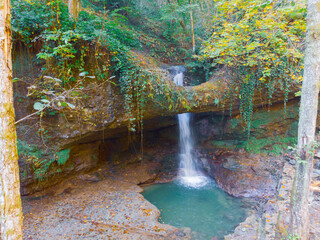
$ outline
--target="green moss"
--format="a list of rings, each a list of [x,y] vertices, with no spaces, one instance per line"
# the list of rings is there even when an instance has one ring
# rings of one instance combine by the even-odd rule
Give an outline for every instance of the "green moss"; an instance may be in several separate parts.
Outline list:
[[[296,144],[298,122],[293,119],[297,119],[298,109],[298,104],[292,104],[287,107],[286,120],[291,125],[287,126],[281,123],[282,119],[284,116],[283,109],[280,105],[274,111],[275,107],[272,111],[260,110],[254,113],[252,117],[251,133],[249,137],[241,127],[241,120],[236,118],[230,119],[229,121],[233,135],[226,135],[220,140],[211,142],[212,145],[218,148],[233,149],[245,149],[247,152],[257,154],[269,154],[278,155],[284,152],[288,147]],[[279,128],[280,127],[279,131],[285,134],[278,135],[277,127],[279,127],[273,123],[280,123]]]
[[[42,158],[45,154],[44,152],[36,147],[36,145],[31,144],[27,144],[27,143],[18,139],[17,144],[18,151],[19,157],[21,156],[25,157],[26,156],[31,156],[38,159]]]
[[[285,150],[284,145],[276,144],[275,144],[272,149],[272,153],[276,155],[279,155]]]
[[[253,137],[248,140],[243,142],[242,146],[238,146],[244,148],[250,153],[258,154],[265,153],[270,153],[274,155],[279,155],[287,149],[288,147],[296,144],[296,137],[286,136],[287,137],[282,136],[278,136],[274,138],[265,138],[257,139]]]
[[[248,153],[259,154],[268,154],[279,155],[283,153],[289,147],[287,146],[292,146],[296,144],[296,138],[294,135],[293,137],[288,135],[289,136],[280,136],[265,138],[254,138],[256,137],[245,138],[245,140],[236,139],[230,140],[225,140],[211,141],[211,143],[215,148],[228,149],[245,149]]]
[[[236,147],[236,141],[228,140],[230,141],[226,141],[220,140],[222,141],[213,141],[211,142],[215,147],[220,148],[228,149],[232,149]]]
[[[270,123],[279,121],[279,118],[284,117],[283,109],[281,108],[278,109],[278,110],[270,112],[266,110],[262,111],[255,112],[253,115],[252,120],[251,127],[252,129],[259,128],[260,128],[261,125],[265,125],[270,124]],[[285,117],[288,118],[296,118],[298,113],[298,107],[295,103],[295,105],[287,106],[286,115]]]
[[[294,121],[291,125],[290,128],[290,133],[288,133],[292,136],[293,136],[297,137],[298,129],[298,121]]]

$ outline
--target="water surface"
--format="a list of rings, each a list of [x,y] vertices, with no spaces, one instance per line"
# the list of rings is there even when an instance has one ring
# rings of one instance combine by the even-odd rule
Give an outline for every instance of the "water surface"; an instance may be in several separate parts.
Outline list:
[[[209,239],[211,240],[213,236],[220,238],[232,232],[239,223],[245,220],[246,215],[246,211],[243,207],[242,200],[233,197],[227,194],[215,185],[214,181],[201,188],[189,188],[182,185],[177,182],[162,184],[157,184],[145,187],[143,193],[144,197],[158,208],[162,212],[158,222],[169,224],[176,227],[189,227],[194,232],[198,233],[195,239],[204,240]]]

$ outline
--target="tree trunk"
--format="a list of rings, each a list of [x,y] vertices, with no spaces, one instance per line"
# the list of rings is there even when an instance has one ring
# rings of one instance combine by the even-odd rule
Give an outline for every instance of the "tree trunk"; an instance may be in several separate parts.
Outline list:
[[[77,19],[79,15],[80,6],[79,1],[80,0],[68,0],[68,4],[69,12],[70,16],[74,19]]]
[[[178,20],[178,15],[174,13],[174,10],[173,5],[172,7],[171,3],[172,5],[171,0],[167,0],[168,5],[171,5],[171,9],[172,15],[173,13],[176,19],[175,23],[176,22],[180,22],[179,23],[183,30],[185,36],[188,37],[188,33],[186,27],[186,26],[182,20]]]
[[[11,25],[10,27],[11,15],[10,0],[1,0],[0,9],[0,239],[5,240],[18,240],[22,239],[22,215],[20,193],[19,173],[17,149],[16,143],[15,118],[13,103],[12,76],[11,41]]]
[[[195,41],[194,26],[193,12],[191,9],[190,14],[191,23],[192,39],[192,45],[193,53],[195,53]],[[190,0],[190,4],[192,4],[192,0]]]
[[[320,33],[318,28],[320,21],[320,0],[308,0],[307,5],[308,14],[307,15],[307,24],[306,47],[304,65],[304,72],[301,99],[299,120],[298,139],[298,160],[297,160],[295,177],[291,199],[291,207],[290,230],[293,237],[296,233],[300,239],[307,240],[309,235],[309,189],[313,165],[313,157],[312,150],[315,134],[318,102],[320,71]]]

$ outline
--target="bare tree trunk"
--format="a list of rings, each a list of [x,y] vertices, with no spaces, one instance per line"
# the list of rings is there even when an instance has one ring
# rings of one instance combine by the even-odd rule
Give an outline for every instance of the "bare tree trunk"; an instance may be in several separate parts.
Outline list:
[[[195,53],[195,41],[194,26],[193,12],[191,9],[190,14],[191,23],[192,39],[192,45],[193,53]],[[190,0],[190,4],[192,4],[192,0]]]
[[[68,5],[69,13],[72,18],[77,19],[79,15],[80,6],[79,1],[80,0],[68,0]]]
[[[11,19],[11,13],[10,0],[1,0],[0,9],[0,239],[5,240],[22,240],[22,215],[20,193],[18,159],[16,142],[15,119],[15,115],[13,105],[12,74],[11,43],[11,27],[10,23]]]
[[[300,239],[307,240],[309,236],[309,189],[313,165],[313,157],[312,150],[315,134],[318,103],[320,72],[320,33],[318,28],[320,21],[320,0],[308,0],[307,5],[308,14],[307,15],[307,24],[306,47],[304,65],[304,72],[301,99],[299,120],[298,139],[298,152],[299,158],[296,165],[295,179],[291,199],[291,209],[290,230],[292,235],[297,234]]]
[[[174,14],[176,18],[176,19],[175,23],[176,22],[178,21],[183,30],[184,34],[187,38],[188,35],[188,33],[186,27],[186,26],[182,20],[178,20],[178,18],[177,14],[174,13],[174,8],[171,6],[171,10],[172,14]],[[167,0],[167,2],[170,6],[172,3],[171,2],[171,0]]]

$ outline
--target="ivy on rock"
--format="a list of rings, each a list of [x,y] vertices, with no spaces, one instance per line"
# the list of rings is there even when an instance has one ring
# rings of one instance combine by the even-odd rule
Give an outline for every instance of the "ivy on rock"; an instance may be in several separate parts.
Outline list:
[[[229,84],[231,90],[229,96],[232,100],[240,99],[240,111],[249,131],[253,107],[253,98],[255,94],[266,94],[270,100],[276,88],[282,88],[285,95],[285,110],[291,85],[302,80],[303,60],[303,39],[305,34],[306,22],[305,23],[306,10],[305,1],[291,1],[235,0],[228,1],[224,0],[218,0],[216,3],[216,13],[213,19],[213,32],[210,38],[203,42],[201,54],[198,58],[201,60],[206,60],[211,62],[211,66],[215,69],[219,69],[223,66],[225,71],[229,72],[233,77]]]

